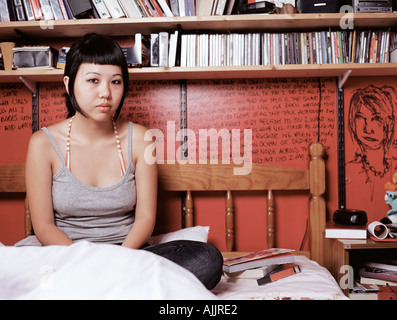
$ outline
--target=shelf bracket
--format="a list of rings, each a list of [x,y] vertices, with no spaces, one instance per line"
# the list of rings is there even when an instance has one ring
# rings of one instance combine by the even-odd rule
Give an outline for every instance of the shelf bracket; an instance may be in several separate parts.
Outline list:
[[[22,76],[19,76],[19,78],[24,85],[34,94],[37,94],[37,85],[36,81],[32,80],[33,79],[26,78]]]
[[[345,83],[350,75],[350,73],[353,71],[351,70],[347,70],[347,71],[343,73],[343,75],[338,76],[338,85],[339,89],[342,89]]]

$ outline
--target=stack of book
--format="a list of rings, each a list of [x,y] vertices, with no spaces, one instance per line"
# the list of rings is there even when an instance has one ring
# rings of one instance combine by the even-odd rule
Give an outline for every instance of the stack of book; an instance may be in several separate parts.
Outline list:
[[[233,66],[256,65],[320,64],[373,63],[384,63],[389,62],[389,52],[392,32],[388,30],[335,31],[329,30],[327,31],[304,32],[270,33],[265,32],[261,33],[194,34],[182,34],[181,45],[181,66],[193,67],[198,66]]]
[[[397,265],[393,264],[380,263],[374,262],[368,262],[363,264],[363,265],[359,272],[360,278],[360,284],[386,285],[387,284],[395,286],[397,285]]]
[[[396,261],[390,261],[385,263],[381,262],[365,262],[361,263],[358,269],[359,276],[356,280],[355,285],[349,296],[353,299],[355,298],[360,299],[373,299],[377,300],[382,287],[389,286],[393,287],[397,286],[397,266]]]
[[[120,18],[127,17],[131,18],[150,17],[194,16],[202,16],[231,14],[235,0],[147,0],[41,0],[0,0],[0,22],[21,21],[48,20],[65,20],[77,18]]]
[[[292,253],[293,250],[287,249],[273,248],[243,255],[231,258],[225,258],[224,260],[223,271],[228,282],[244,285],[254,286],[258,286],[267,284],[300,272],[300,268],[295,262],[295,257]]]
[[[332,220],[328,221],[327,222],[325,228],[325,237],[327,238],[354,239],[366,239],[367,237],[367,229],[366,225],[361,226],[351,225],[338,224],[333,222]]]

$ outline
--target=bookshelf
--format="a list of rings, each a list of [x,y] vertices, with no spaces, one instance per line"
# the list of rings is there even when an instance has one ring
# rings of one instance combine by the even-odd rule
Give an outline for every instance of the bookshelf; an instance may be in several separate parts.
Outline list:
[[[333,28],[340,28],[340,19],[354,19],[354,28],[378,28],[397,27],[397,13],[362,13],[348,14],[336,13],[334,14],[269,14],[211,16],[161,17],[129,18],[109,19],[91,19],[51,21],[44,21],[4,22],[0,23],[0,40],[14,40],[16,36],[14,29],[18,29],[27,35],[38,38],[78,37],[85,33],[94,32],[115,36],[130,36],[137,32],[146,33],[176,30],[179,24],[183,31],[209,30],[214,31],[261,31],[265,30],[278,32],[292,30],[313,30]]]
[[[79,20],[4,22],[0,23],[0,40],[5,41],[17,40],[16,29],[31,37],[43,42],[55,39],[75,38],[89,32],[95,32],[113,36],[131,36],[139,32],[145,34],[162,31],[174,31],[179,27],[186,32],[200,31],[225,32],[260,31],[279,32],[291,30],[326,30],[330,28],[340,29],[340,22],[347,19],[353,19],[355,29],[373,28],[397,28],[397,13],[359,13],[351,14],[336,13],[334,14],[273,14],[210,16],[160,17],[105,19],[83,19]],[[362,63],[351,63],[349,64],[321,64],[277,65],[210,67],[183,67],[163,68],[159,67],[133,68],[129,70],[132,79],[139,80],[150,80],[208,79],[257,78],[308,77],[343,77],[347,72],[351,76],[384,76],[397,75],[397,63],[380,63],[376,64]],[[62,81],[63,70],[36,70],[0,71],[0,82],[19,82],[21,77],[37,82],[43,82]]]

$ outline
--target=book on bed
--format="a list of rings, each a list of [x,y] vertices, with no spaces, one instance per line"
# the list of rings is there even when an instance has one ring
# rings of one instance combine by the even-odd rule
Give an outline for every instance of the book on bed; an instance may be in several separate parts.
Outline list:
[[[273,265],[268,267],[272,270],[265,275],[261,277],[249,277],[239,276],[233,277],[233,272],[227,279],[227,281],[232,283],[251,286],[259,286],[274,282],[281,279],[285,278],[300,272],[301,271],[299,265],[294,263],[285,263],[287,264]],[[252,270],[257,270],[255,269],[249,269]],[[238,272],[234,274],[238,274]]]
[[[245,270],[250,269],[262,267],[287,263],[293,263],[295,260],[295,256],[291,253],[295,250],[289,249],[276,248],[272,248],[235,257],[229,258],[224,258],[223,271],[226,272],[231,273]]]

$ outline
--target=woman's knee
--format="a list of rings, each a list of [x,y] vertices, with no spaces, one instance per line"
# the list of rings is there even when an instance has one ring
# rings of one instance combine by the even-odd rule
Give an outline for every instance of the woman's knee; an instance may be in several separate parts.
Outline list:
[[[222,273],[223,257],[219,250],[214,246],[210,244],[198,241],[182,240],[177,240],[145,248],[147,250],[162,256],[174,262],[195,274],[198,279],[209,289],[211,289],[217,285],[220,280]]]

